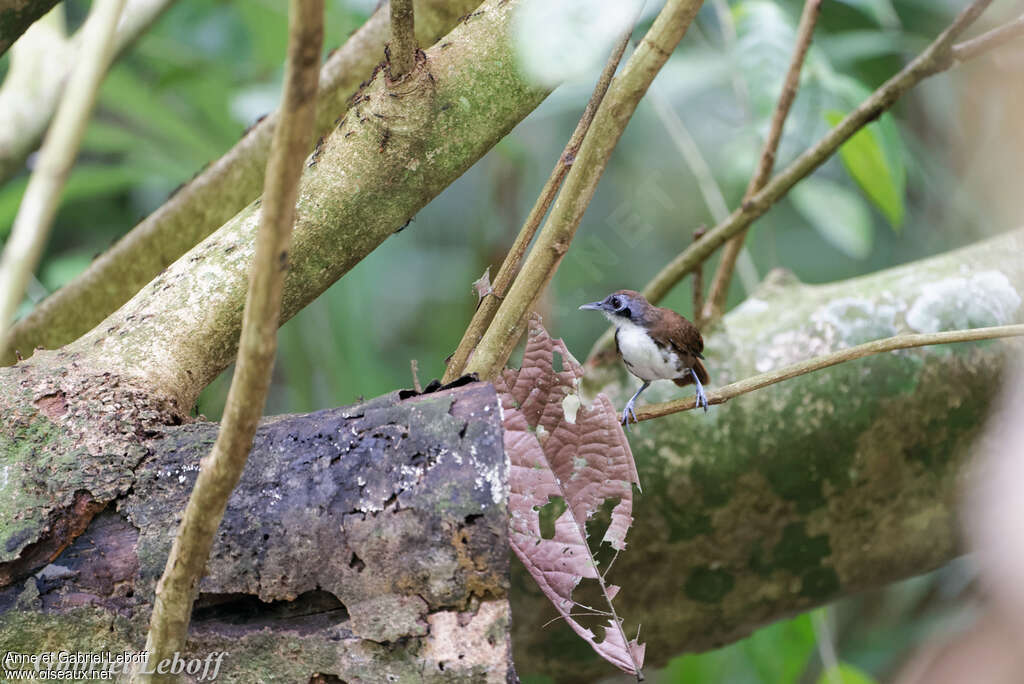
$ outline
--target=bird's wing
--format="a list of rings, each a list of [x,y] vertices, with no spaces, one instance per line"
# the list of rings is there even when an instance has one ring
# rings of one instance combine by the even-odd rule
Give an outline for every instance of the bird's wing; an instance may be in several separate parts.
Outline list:
[[[701,361],[704,344],[700,332],[688,319],[669,309],[659,308],[660,315],[658,323],[649,329],[650,336],[657,342],[665,346],[671,345],[679,354],[685,357],[695,357],[693,367],[702,383],[708,382],[708,373]]]

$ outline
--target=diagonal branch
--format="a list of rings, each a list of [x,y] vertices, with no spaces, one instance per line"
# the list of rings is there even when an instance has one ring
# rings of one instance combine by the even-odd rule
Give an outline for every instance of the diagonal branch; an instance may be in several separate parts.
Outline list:
[[[486,0],[475,13],[422,55],[425,64],[400,84],[388,86],[382,72],[360,92],[358,101],[309,157],[302,178],[281,319],[288,320],[408,222],[410,218],[476,162],[544,99],[548,92],[527,81],[516,67],[511,25],[518,3],[514,0]],[[189,253],[176,261],[125,305],[64,350],[93,358],[107,371],[168,395],[182,413],[189,411],[200,390],[233,361],[237,347],[249,265],[252,258],[260,201],[247,206]]]
[[[583,143],[578,157],[566,179],[565,185],[524,265],[482,339],[466,370],[487,379],[500,372],[525,328],[527,317],[556,271],[572,240],[614,148],[642,97],[683,36],[700,7],[702,0],[670,0],[661,11],[648,32],[619,75],[614,79]]]
[[[449,361],[442,382],[451,382],[464,371],[468,358],[486,331],[517,273],[527,248],[556,196],[563,180],[571,167],[628,44],[633,28],[633,24],[622,36],[610,55],[579,121],[514,242],[506,255],[492,286],[492,292],[483,298],[475,312],[458,346]]]
[[[1024,14],[1016,20],[991,30],[975,38],[967,40],[953,46],[952,53],[953,59],[959,62],[966,61],[992,49],[1000,46],[1024,34]]]
[[[288,267],[288,251],[295,215],[295,204],[308,141],[314,126],[319,59],[323,35],[323,0],[291,0],[288,55],[281,115],[274,136],[267,172],[255,252],[250,277],[236,368],[216,443],[203,463],[188,502],[155,596],[146,648],[156,664],[184,649],[192,604],[229,497],[241,476],[267,396],[274,360],[284,278]],[[149,677],[141,673],[137,681],[149,681]]]
[[[815,371],[868,356],[903,349],[933,345],[966,342],[1024,335],[1024,325],[1019,324],[923,334],[904,334],[869,342],[796,363],[735,382],[707,393],[708,404],[722,404],[738,396]],[[695,408],[695,397],[650,405],[637,412],[637,421],[648,420]]]
[[[9,237],[0,258],[0,349],[5,346],[10,324],[25,292],[25,288],[41,257],[50,232],[62,189],[75,158],[99,89],[111,60],[114,33],[125,0],[100,0],[92,7],[83,32],[82,57],[74,70],[52,126],[49,130],[23,197]]]
[[[260,195],[276,117],[273,113],[253,126],[234,147],[200,173],[90,265],[81,275],[39,304],[12,328],[11,346],[27,356],[36,347],[56,348],[80,337],[131,298],[164,269],[230,219]],[[337,117],[347,111],[349,98],[380,60],[388,34],[387,6],[378,9],[344,45],[330,55],[321,70],[316,133],[309,141],[334,129]],[[432,44],[455,25],[459,16],[480,4],[478,0],[422,0],[418,5],[416,28],[421,44]],[[0,350],[0,365],[14,362],[13,349]]]
[[[797,29],[796,44],[771,121],[768,135],[756,170],[750,181],[743,198],[743,202],[747,201],[769,181],[773,170],[786,119],[799,88],[801,70],[812,39],[814,30],[823,0],[806,0]],[[702,312],[695,312],[698,327],[704,327],[722,315],[736,261],[745,241],[746,227],[726,243]]]
[[[36,150],[56,110],[63,87],[80,54],[83,31],[79,30],[71,39],[64,39],[51,30],[45,33],[39,30],[49,15],[32,26],[11,49],[11,66],[0,89],[0,183],[6,182],[22,170],[30,153]],[[175,0],[126,0],[114,37],[114,60],[123,55],[142,34],[146,31]],[[50,12],[62,17],[65,8],[61,6]]]
[[[927,77],[949,69],[957,63],[953,57],[955,39],[974,22],[992,0],[974,0],[924,51],[874,92],[827,133],[820,141],[804,152],[720,223],[663,267],[642,290],[648,301],[658,302],[685,276],[714,253],[716,249],[765,213],[795,185],[825,162],[838,148],[858,131],[886,111],[904,94]],[[589,358],[593,359],[612,345],[612,333],[610,329],[595,343]],[[995,47],[1002,43],[994,42],[989,47]],[[979,51],[970,56],[975,57],[983,53]]]
[[[974,0],[920,55],[884,84],[826,134],[821,141],[806,151],[731,214],[728,219],[714,228],[700,241],[674,259],[644,288],[644,293],[650,301],[658,301],[699,261],[703,261],[728,239],[742,231],[754,220],[762,215],[800,180],[816,169],[858,130],[875,119],[894,104],[903,94],[923,80],[952,66],[951,49],[954,40],[979,17],[992,0]]]

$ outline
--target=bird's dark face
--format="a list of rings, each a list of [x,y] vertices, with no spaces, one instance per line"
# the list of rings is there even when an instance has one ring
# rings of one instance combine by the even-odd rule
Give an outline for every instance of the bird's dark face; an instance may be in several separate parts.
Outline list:
[[[627,320],[635,322],[639,322],[644,312],[649,305],[640,293],[627,290],[620,290],[609,295],[601,301],[585,304],[579,307],[580,310],[594,310],[602,312],[613,323]]]

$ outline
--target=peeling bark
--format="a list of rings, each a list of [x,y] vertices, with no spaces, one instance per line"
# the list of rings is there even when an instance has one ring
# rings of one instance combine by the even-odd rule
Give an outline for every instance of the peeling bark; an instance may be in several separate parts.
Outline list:
[[[628,552],[620,556],[608,579],[628,591],[629,601],[621,607],[643,630],[650,667],[683,652],[708,650],[741,638],[762,625],[844,596],[934,569],[959,554],[959,490],[972,445],[1000,384],[1007,354],[1024,352],[1024,343],[1016,339],[906,350],[857,360],[739,397],[707,413],[689,411],[634,426],[630,438],[644,493],[636,498]],[[813,287],[778,271],[706,337],[705,356],[714,383],[724,384],[808,357],[903,332],[924,332],[1015,323],[1024,319],[1023,231],[1018,231],[953,252],[844,282]],[[514,639],[517,670],[524,675],[543,673],[560,682],[588,681],[609,671],[564,625],[541,626],[557,615],[517,563],[513,572]],[[609,393],[620,406],[636,386],[617,365],[589,370],[589,386]],[[645,396],[652,402],[679,396],[677,387],[654,384]]]
[[[201,584],[188,645],[191,658],[228,650],[221,681],[307,681],[315,675],[332,675],[348,682],[378,682],[390,674],[404,681],[504,681],[511,674],[507,594],[507,474],[498,401],[492,386],[476,384],[399,401],[397,392],[357,406],[268,419],[258,431],[245,473],[233,494]],[[139,650],[143,644],[154,587],[162,571],[182,507],[217,428],[214,424],[199,422],[163,429],[142,443],[145,453],[124,484],[88,501],[93,508],[56,511],[64,526],[78,525],[85,531],[50,562],[34,557],[0,563],[0,647],[17,652]],[[38,539],[52,538],[53,530],[38,525]]]

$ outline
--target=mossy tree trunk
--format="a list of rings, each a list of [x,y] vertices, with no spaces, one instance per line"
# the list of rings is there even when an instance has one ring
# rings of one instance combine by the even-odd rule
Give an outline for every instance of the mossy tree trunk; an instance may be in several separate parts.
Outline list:
[[[400,400],[398,392],[361,405],[267,420],[257,433],[252,454],[220,528],[194,610],[186,660],[227,651],[220,681],[306,681],[319,672],[350,682],[379,682],[388,674],[400,681],[506,681],[511,672],[509,633],[507,526],[507,477],[499,403],[492,386],[481,384]],[[0,563],[0,643],[5,651],[136,652],[144,642],[154,592],[200,463],[216,437],[216,424],[197,422],[157,429],[144,438],[123,433],[104,448],[132,455],[117,466],[76,473],[61,459],[89,457],[68,443],[60,454],[38,447],[31,457],[3,464],[5,476],[39,492],[63,497],[70,504],[35,529],[43,535],[32,544],[8,524],[2,532],[5,563]],[[38,401],[38,415],[21,419],[22,444],[57,428],[63,400],[52,394]],[[115,425],[124,407],[109,412]],[[97,398],[95,410],[113,406]]]
[[[956,554],[955,485],[970,445],[998,383],[1009,341],[942,349],[922,349],[863,359],[752,394],[703,414],[681,414],[635,427],[631,437],[645,490],[638,500],[629,550],[617,560],[615,581],[629,588],[630,614],[643,623],[650,663],[738,638],[760,624],[851,592],[928,570]],[[383,666],[433,667],[461,654],[458,638],[475,651],[505,647],[502,568],[481,547],[484,537],[503,556],[504,459],[485,462],[490,499],[485,502],[466,455],[496,427],[488,398],[466,416],[440,395],[395,405],[394,397],[363,407],[364,417],[331,412],[268,421],[244,489],[215,552],[200,609],[209,620],[236,623],[217,635],[238,634],[252,667],[294,666],[291,647],[327,672],[342,672],[341,656],[301,645],[301,639],[354,634]],[[73,645],[137,648],[145,605],[193,471],[214,428],[199,423],[181,426],[199,391],[234,358],[259,203],[258,199],[168,268],[108,319],[78,340],[0,371],[0,639],[14,646],[39,646],[48,623],[80,630]],[[394,90],[378,74],[311,157],[302,184],[283,313],[286,320],[339,278],[469,167],[537,105],[546,94],[519,75],[508,36],[515,0],[488,0],[427,54],[414,75]],[[1009,323],[1020,319],[1021,232],[962,251],[846,283],[812,287],[777,278],[725,320],[707,340],[708,364],[718,385],[799,358],[899,332]],[[428,445],[459,444],[424,460],[452,476],[438,483],[409,452],[407,467],[424,474],[421,505],[407,505],[404,485],[376,499],[390,520],[418,525],[424,539],[445,549],[434,558],[456,585],[431,583],[431,574],[400,578],[401,594],[368,593],[363,607],[338,578],[361,585],[399,559],[376,551],[404,538],[366,532],[363,470],[349,473],[343,463],[358,447],[340,433],[375,411],[383,428],[362,443],[375,457],[408,439],[394,436],[394,425],[417,425],[410,438]],[[517,660],[523,673],[544,672],[566,680],[608,671],[557,625],[540,628],[549,617],[529,586],[515,580]],[[277,641],[237,628],[238,614],[255,607],[260,620],[280,621],[291,634]],[[385,616],[427,639],[447,629],[454,639],[412,652]],[[616,370],[593,370],[590,383],[624,401],[628,390]],[[89,539],[112,553],[110,563],[85,556]],[[309,450],[289,450],[289,435],[303,435]],[[316,616],[303,623],[278,600]],[[406,482],[398,464],[387,483]],[[487,502],[482,519],[467,510]],[[480,399],[489,387],[462,390]],[[197,648],[214,649],[197,631]],[[354,546],[372,535],[379,546]],[[374,457],[358,462],[373,472]]]
[[[644,492],[636,498],[628,549],[618,557],[609,580],[624,587],[630,619],[642,625],[650,667],[683,652],[707,650],[741,638],[763,624],[851,594],[934,569],[960,553],[959,496],[973,442],[998,391],[1006,359],[1024,353],[1024,342],[1014,339],[913,349],[868,357],[747,394],[708,412],[689,411],[635,425],[630,439]],[[715,386],[831,351],[906,332],[929,332],[1021,322],[1024,291],[1024,229],[970,247],[853,280],[824,285],[806,285],[779,270],[706,337],[705,356]],[[560,682],[591,681],[607,670],[564,626],[541,627],[556,615],[519,565],[513,571],[513,614],[515,658],[520,675],[546,673]],[[589,390],[609,392],[618,406],[625,402],[637,384],[615,365],[588,369]],[[643,396],[651,402],[677,397],[681,390],[668,382],[654,384]]]

